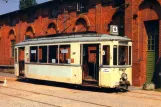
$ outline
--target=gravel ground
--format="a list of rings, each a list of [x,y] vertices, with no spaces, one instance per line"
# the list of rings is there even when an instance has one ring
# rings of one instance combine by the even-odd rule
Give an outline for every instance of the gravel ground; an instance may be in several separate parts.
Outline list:
[[[81,87],[76,87],[73,85],[62,84],[54,83],[50,82],[34,81],[29,82],[21,81],[23,82],[17,81],[7,81],[7,86],[3,87],[1,83],[0,86],[0,107],[52,107],[50,106],[57,107],[108,107],[161,107],[161,93],[157,92],[150,91],[134,90],[133,90],[129,92],[116,92],[116,90],[108,89],[89,88]],[[48,83],[48,85],[44,85],[47,84]]]
[[[16,80],[17,78],[14,74],[8,73],[0,72],[0,81],[4,81],[4,77],[5,78],[8,80]]]

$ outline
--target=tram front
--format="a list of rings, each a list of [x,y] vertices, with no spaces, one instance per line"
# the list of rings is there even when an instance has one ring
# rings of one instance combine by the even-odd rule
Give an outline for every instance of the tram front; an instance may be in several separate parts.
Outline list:
[[[102,44],[102,49],[101,53],[102,57],[100,69],[100,80],[99,85],[102,87],[116,88],[119,87],[123,88],[128,89],[128,86],[132,84],[132,44],[131,40],[124,40],[124,38],[123,36],[121,40],[111,41],[108,42],[104,44]],[[126,37],[125,39],[127,39]]]

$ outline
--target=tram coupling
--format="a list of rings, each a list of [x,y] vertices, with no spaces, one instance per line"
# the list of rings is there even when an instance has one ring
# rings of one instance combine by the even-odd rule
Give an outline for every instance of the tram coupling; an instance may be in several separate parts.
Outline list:
[[[130,86],[130,82],[128,81],[127,74],[126,73],[122,73],[119,83],[119,87],[121,88],[128,89],[128,86]]]
[[[128,81],[120,81],[119,84],[119,88],[128,89],[129,85],[130,87],[130,82]]]

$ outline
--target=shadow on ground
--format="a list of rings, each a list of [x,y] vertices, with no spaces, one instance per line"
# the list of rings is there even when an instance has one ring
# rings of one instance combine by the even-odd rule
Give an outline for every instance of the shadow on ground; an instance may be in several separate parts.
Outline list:
[[[19,79],[16,81],[23,82],[32,84],[43,85],[50,86],[59,87],[72,89],[84,91],[100,92],[107,93],[117,93],[124,92],[128,92],[128,90],[123,89],[109,88],[100,88],[98,87],[84,86],[71,84],[63,83],[54,82],[50,81],[39,80],[31,79]]]
[[[0,84],[4,83],[4,81],[0,81]]]

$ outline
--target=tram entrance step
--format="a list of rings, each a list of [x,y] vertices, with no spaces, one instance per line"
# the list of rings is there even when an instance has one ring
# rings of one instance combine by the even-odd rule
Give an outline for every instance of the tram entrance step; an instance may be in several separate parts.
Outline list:
[[[83,82],[83,84],[88,85],[98,85],[98,81],[93,79],[84,79]]]
[[[93,76],[87,76],[86,75],[85,80],[95,80],[91,77]]]

